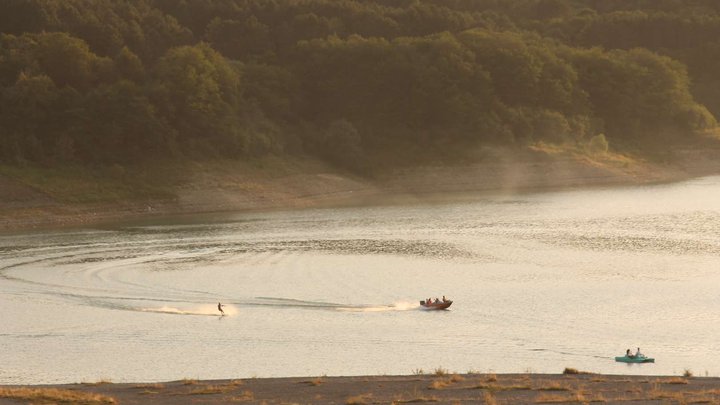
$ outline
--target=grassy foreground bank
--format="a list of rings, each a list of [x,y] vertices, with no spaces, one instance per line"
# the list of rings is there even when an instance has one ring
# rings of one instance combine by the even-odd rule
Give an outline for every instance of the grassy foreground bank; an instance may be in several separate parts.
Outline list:
[[[256,404],[345,404],[349,405],[422,403],[445,404],[546,404],[563,403],[590,404],[715,404],[720,402],[720,378],[632,376],[587,374],[566,368],[566,374],[555,375],[535,374],[451,374],[439,369],[433,375],[336,377],[235,379],[205,381],[190,379],[161,383],[130,383],[116,384],[105,382],[47,386],[0,386],[0,403],[143,404],[165,404],[190,403],[215,404],[239,403]]]
[[[421,201],[456,198],[460,195],[484,193],[512,193],[576,187],[643,184],[684,180],[693,177],[720,173],[720,152],[713,149],[692,149],[675,152],[673,161],[648,161],[616,153],[593,154],[572,148],[540,144],[524,149],[482,149],[462,162],[439,162],[377,169],[362,176],[338,169],[312,158],[271,156],[243,161],[214,160],[202,161],[172,161],[130,166],[45,168],[0,166],[0,230],[9,230],[67,226],[83,226],[109,222],[184,214],[231,211],[281,209],[391,203],[411,203]]]

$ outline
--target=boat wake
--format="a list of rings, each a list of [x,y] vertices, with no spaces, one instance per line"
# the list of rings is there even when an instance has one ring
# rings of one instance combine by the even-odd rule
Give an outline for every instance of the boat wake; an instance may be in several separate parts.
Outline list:
[[[417,309],[420,307],[419,303],[410,302],[406,301],[401,301],[390,305],[368,306],[359,306],[337,307],[336,310],[338,311],[353,312],[382,312],[405,311]]]
[[[566,356],[583,357],[602,359],[606,359],[609,357],[606,355],[587,354],[570,352],[560,350],[556,350],[543,348],[534,348],[528,350],[535,352],[547,352]]]
[[[146,312],[167,314],[182,315],[209,316],[219,316],[221,315],[215,305],[201,305],[195,308],[183,309],[168,306],[164,306],[157,308],[140,308],[140,312]],[[223,307],[226,316],[233,316],[238,312],[236,307],[224,303]]]
[[[419,302],[401,301],[385,305],[350,305],[327,302],[301,300],[284,298],[266,297],[257,297],[258,302],[248,303],[249,306],[269,306],[293,308],[328,310],[347,312],[379,312],[402,311],[414,310],[420,307]]]

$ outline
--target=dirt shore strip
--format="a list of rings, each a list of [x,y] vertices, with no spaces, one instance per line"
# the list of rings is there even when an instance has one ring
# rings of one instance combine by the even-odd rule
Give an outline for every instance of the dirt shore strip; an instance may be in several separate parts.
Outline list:
[[[226,404],[233,403],[262,404],[344,404],[348,405],[424,403],[441,404],[556,404],[560,403],[601,404],[720,404],[720,378],[711,377],[631,376],[584,374],[543,375],[539,374],[450,374],[441,372],[431,375],[339,377],[275,378],[259,378],[228,380],[198,380],[190,379],[161,383],[119,383],[103,382],[45,386],[0,386],[0,404],[32,403],[37,404],[61,403],[84,404]]]

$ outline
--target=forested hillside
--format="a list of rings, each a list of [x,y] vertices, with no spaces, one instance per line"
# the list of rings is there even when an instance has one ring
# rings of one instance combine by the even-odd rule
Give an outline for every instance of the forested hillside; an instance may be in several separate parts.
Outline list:
[[[521,146],[542,142],[650,154],[694,142],[716,128],[720,104],[720,2],[713,0],[461,0],[431,1],[401,0],[2,0],[0,8],[0,159],[6,165],[122,165],[156,159],[245,158],[271,154],[307,154],[350,169],[461,156],[464,151],[486,145]]]

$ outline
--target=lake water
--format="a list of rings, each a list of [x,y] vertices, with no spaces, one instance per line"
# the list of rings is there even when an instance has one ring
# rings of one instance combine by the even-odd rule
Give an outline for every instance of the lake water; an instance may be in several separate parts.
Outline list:
[[[678,375],[689,369],[696,375],[720,376],[720,178],[712,177],[677,184],[469,198],[454,203],[232,214],[147,224],[0,236],[0,383],[125,382],[257,377],[388,374],[447,371],[561,373],[566,366],[596,373]],[[616,364],[612,358],[638,346],[657,363],[637,365]],[[419,310],[418,300],[444,295],[455,301],[448,312]],[[217,301],[225,303],[228,316],[218,317]]]

